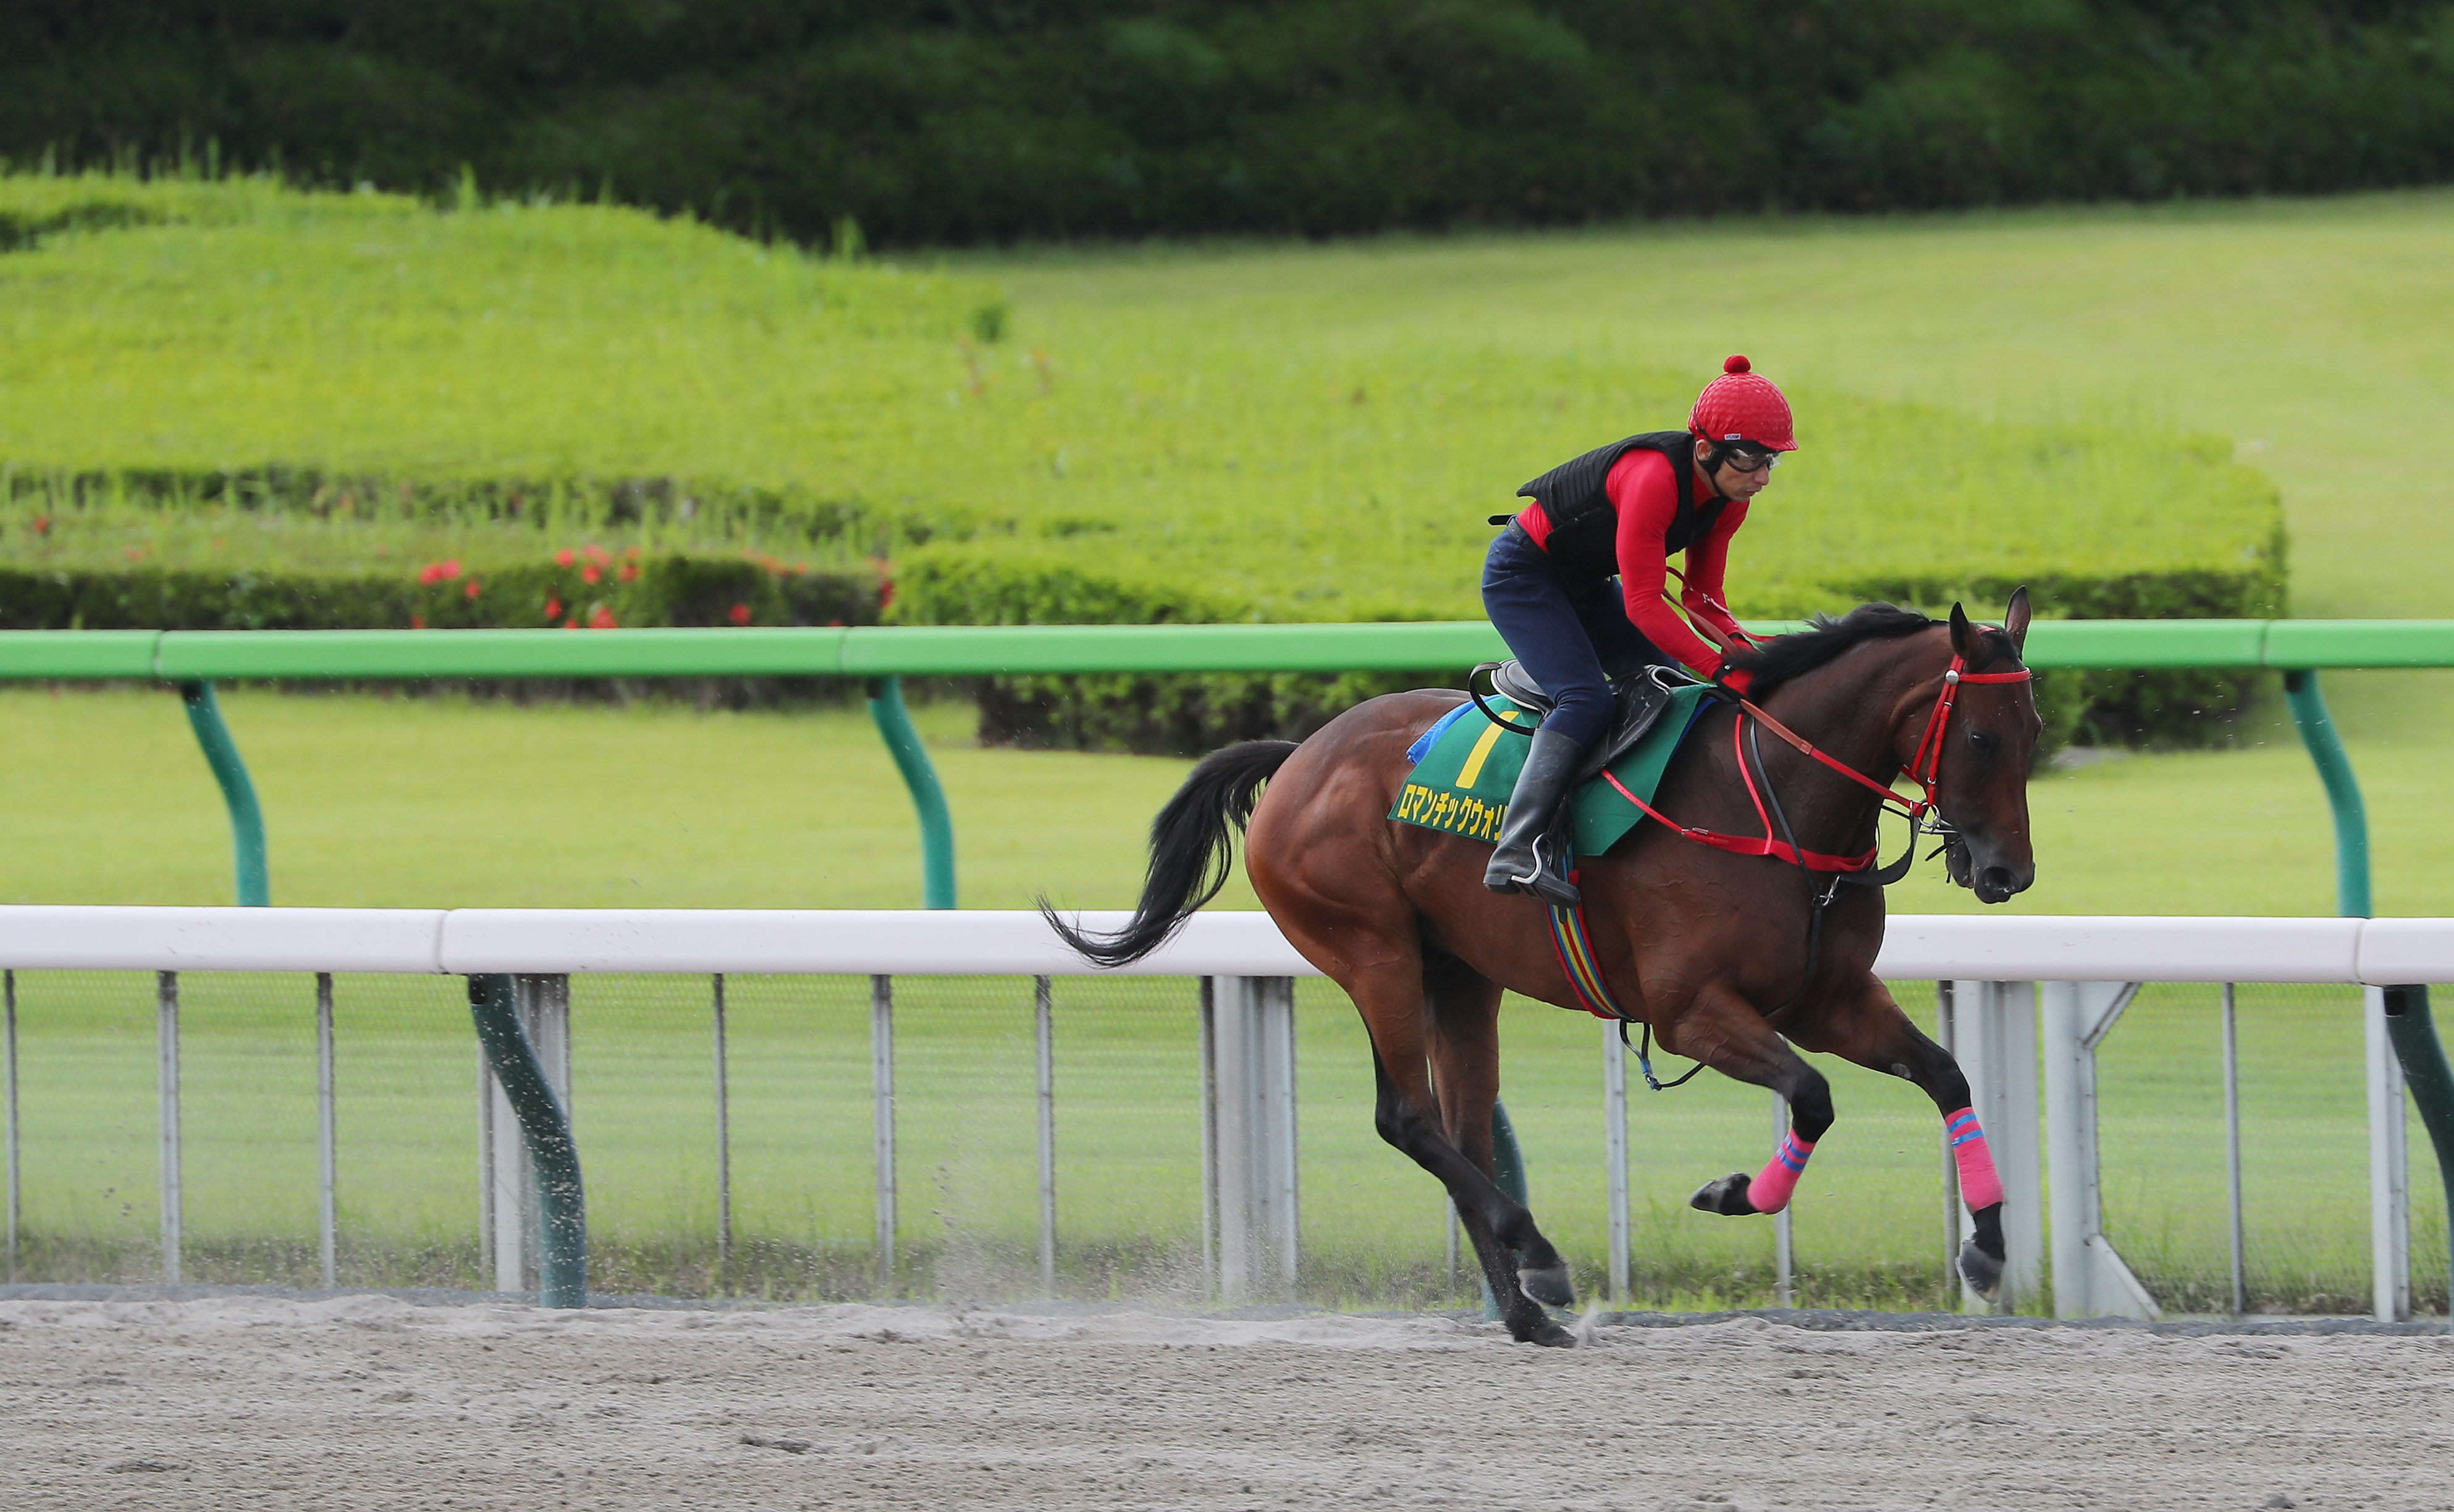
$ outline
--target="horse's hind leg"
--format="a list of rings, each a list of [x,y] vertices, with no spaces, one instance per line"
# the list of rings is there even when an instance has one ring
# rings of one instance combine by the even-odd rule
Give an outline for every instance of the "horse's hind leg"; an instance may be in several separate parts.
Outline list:
[[[1556,1346],[1573,1343],[1573,1336],[1551,1320],[1520,1285],[1513,1252],[1537,1270],[1559,1265],[1557,1252],[1537,1229],[1527,1209],[1499,1190],[1490,1176],[1489,1100],[1483,1102],[1479,1163],[1459,1148],[1441,1124],[1428,1061],[1424,979],[1418,960],[1405,960],[1369,967],[1341,982],[1360,1012],[1372,1041],[1377,1086],[1376,1127],[1382,1138],[1439,1180],[1447,1189],[1513,1339]]]
[[[1453,957],[1435,955],[1425,962],[1424,983],[1433,1019],[1432,1067],[1444,1138],[1486,1175],[1495,1169],[1493,1124],[1499,1087],[1499,1052],[1497,1021],[1501,993],[1499,986]],[[1507,1239],[1518,1253],[1517,1275],[1524,1290],[1538,1303],[1564,1308],[1575,1306],[1574,1289],[1566,1264],[1525,1211],[1521,1230]]]

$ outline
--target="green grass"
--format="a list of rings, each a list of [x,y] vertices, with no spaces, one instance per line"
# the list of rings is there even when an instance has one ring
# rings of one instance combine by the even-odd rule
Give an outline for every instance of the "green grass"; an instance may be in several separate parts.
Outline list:
[[[708,714],[660,701],[618,707],[350,694],[295,696],[241,688],[223,693],[224,709],[263,800],[276,904],[407,906],[904,906],[919,899],[917,843],[908,797],[866,715],[856,708]],[[2332,838],[2322,793],[2289,729],[2259,725],[2243,751],[2126,757],[2037,778],[2030,790],[2041,877],[2012,908],[2036,913],[2324,913],[2331,910]],[[19,800],[0,806],[0,901],[203,904],[229,899],[229,835],[220,799],[172,695],[133,688],[78,694],[0,688],[0,740]],[[1129,906],[1138,892],[1146,825],[1189,767],[1169,758],[981,749],[971,743],[967,705],[923,704],[916,715],[951,799],[965,906],[1023,908],[1041,890],[1073,906]],[[2444,782],[2442,756],[2425,743],[2369,738],[2351,745],[2377,823],[2377,893],[2390,912],[2454,914],[2454,889],[2429,827]],[[1898,912],[1975,911],[1980,905],[1926,865],[1892,893]],[[1239,873],[1220,905],[1256,905]]]
[[[851,507],[954,537],[918,549],[1040,558],[1197,591],[1228,613],[1282,618],[1449,617],[1476,612],[1478,551],[1518,482],[1627,429],[1675,425],[1718,362],[1644,349],[1628,328],[1526,330],[1487,317],[1390,320],[1386,297],[1339,309],[1254,297],[1110,299],[1089,310],[1051,298],[1003,345],[972,339],[996,297],[981,280],[821,262],[612,207],[505,203],[445,213],[392,196],[301,194],[241,182],[203,219],[213,186],[77,179],[113,215],[159,222],[60,232],[0,259],[0,456],[23,475],[11,533],[36,561],[360,566],[533,550],[583,527],[617,542],[734,544],[746,517],[717,506],[746,490],[797,490],[824,537]],[[1752,613],[1830,607],[1854,584],[1921,574],[2099,573],[2103,534],[2121,528],[2126,571],[2274,569],[2272,490],[2219,440],[2102,418],[1994,419],[1875,398],[1787,369],[1769,355],[1763,368],[1794,387],[1808,442],[1752,527],[1736,603]],[[107,486],[91,508],[60,492],[62,474],[252,468],[378,481],[318,494],[315,512],[148,507],[148,490]],[[554,481],[675,478],[706,512],[618,523],[553,491]],[[21,195],[56,220],[75,192],[55,179],[0,179],[0,207]],[[419,518],[362,529],[364,514],[399,514],[399,485],[412,484]],[[526,483],[516,527],[494,518]]]

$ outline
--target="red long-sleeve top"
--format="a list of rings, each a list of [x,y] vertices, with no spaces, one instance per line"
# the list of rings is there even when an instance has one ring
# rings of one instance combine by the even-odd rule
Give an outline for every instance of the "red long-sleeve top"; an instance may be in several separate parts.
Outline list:
[[[1710,677],[1721,664],[1722,653],[1675,612],[1666,598],[1667,564],[1666,537],[1677,510],[1677,475],[1670,459],[1656,450],[1631,449],[1611,468],[1604,488],[1617,512],[1616,549],[1627,617],[1652,644],[1702,677]],[[1687,615],[1735,644],[1744,645],[1741,629],[1722,606],[1728,543],[1747,516],[1746,501],[1728,502],[1711,528],[1688,547],[1680,604]],[[1518,523],[1538,547],[1546,547],[1552,526],[1538,501],[1518,514]],[[1700,470],[1695,478],[1693,502],[1700,507],[1716,495]]]

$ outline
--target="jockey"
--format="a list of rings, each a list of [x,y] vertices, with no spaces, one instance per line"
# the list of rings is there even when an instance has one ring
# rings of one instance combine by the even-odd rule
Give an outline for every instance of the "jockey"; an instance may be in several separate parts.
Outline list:
[[[1496,892],[1530,892],[1548,903],[1575,906],[1581,898],[1542,853],[1542,842],[1590,750],[1606,733],[1617,710],[1608,681],[1647,664],[1681,666],[1698,676],[1743,686],[1746,674],[1728,669],[1728,655],[1750,644],[1722,601],[1727,547],[1780,453],[1797,449],[1789,407],[1779,389],[1735,354],[1696,400],[1685,430],[1639,434],[1586,453],[1535,479],[1517,491],[1534,502],[1513,517],[1488,551],[1481,586],[1486,609],[1513,654],[1556,705],[1535,733],[1483,880]],[[1686,552],[1679,615],[1665,598],[1668,557]]]

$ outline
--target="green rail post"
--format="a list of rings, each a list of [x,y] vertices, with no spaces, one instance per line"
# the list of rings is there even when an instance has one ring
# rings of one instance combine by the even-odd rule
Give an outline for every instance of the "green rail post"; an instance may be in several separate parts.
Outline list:
[[[2335,832],[2339,916],[2366,918],[2372,915],[2368,839],[2363,801],[2354,773],[2311,669],[2297,668],[2284,671],[2283,680],[2287,702],[2299,733],[2315,765],[2330,803]]]
[[[2454,1327],[2454,1074],[2433,1022],[2426,985],[2384,986],[2383,994],[2387,1035],[2433,1148],[2446,1193],[2449,1244],[2449,1327]],[[2297,727],[2318,768],[2332,807],[2336,834],[2339,914],[2347,917],[2373,917],[2365,806],[2351,767],[2310,669],[2287,669],[2283,685]]]
[[[870,712],[911,794],[921,830],[923,867],[923,908],[951,910],[956,906],[955,839],[948,806],[940,784],[902,698],[898,676],[868,679],[866,688]]]
[[[211,682],[188,680],[177,685],[191,726],[226,801],[232,833],[237,905],[244,906],[269,906],[269,871],[264,826],[260,807],[248,770],[218,707]]]
[[[488,974],[468,977],[469,998],[475,1030],[495,1077],[518,1121],[539,1195],[539,1303],[546,1307],[583,1308],[587,1305],[588,1240],[581,1166],[566,1111],[553,1092],[517,1011],[515,983],[511,975]]]

